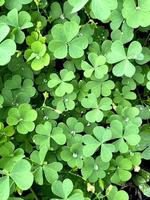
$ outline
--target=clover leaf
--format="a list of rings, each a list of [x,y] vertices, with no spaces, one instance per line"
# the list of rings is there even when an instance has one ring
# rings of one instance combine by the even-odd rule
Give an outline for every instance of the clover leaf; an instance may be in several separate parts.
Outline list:
[[[65,95],[66,93],[68,94],[72,93],[74,88],[72,84],[67,82],[71,81],[75,77],[73,72],[71,71],[66,70],[68,69],[64,69],[60,71],[60,79],[58,75],[54,73],[50,74],[50,80],[48,82],[48,86],[49,88],[53,88],[58,87],[55,90],[55,95],[59,97],[61,97]]]
[[[75,100],[77,96],[73,91],[71,94],[67,94],[62,97],[55,97],[53,101],[52,102],[53,105],[56,106],[56,109],[62,112],[64,111],[73,110],[75,106],[75,101],[73,100]]]
[[[106,59],[103,55],[99,55],[98,57],[98,55],[94,53],[90,53],[88,56],[88,58],[90,62],[93,65],[91,65],[87,62],[86,61],[82,61],[81,66],[81,67],[84,71],[84,76],[88,78],[90,78],[92,75],[94,71],[94,75],[97,79],[101,79],[105,76],[103,75],[106,75],[108,71],[108,66],[104,63],[106,63]]]
[[[7,200],[9,197],[10,190],[9,185],[9,177],[8,176],[4,176],[0,178],[0,199],[3,200]]]
[[[123,4],[123,0],[119,0],[121,1],[118,1],[118,5],[117,9],[113,10],[111,14],[110,19],[111,21],[110,26],[112,30],[116,30],[119,29],[123,22],[123,17],[121,12],[122,10]]]
[[[80,143],[76,143],[72,144],[69,148],[69,146],[65,146],[63,147],[60,155],[61,155],[61,159],[67,162],[67,163],[71,168],[75,168],[76,167],[80,169],[81,167],[82,169],[83,163],[83,145],[81,143],[80,141]]]
[[[46,17],[41,14],[40,12],[36,11],[35,11],[31,13],[31,16],[33,24],[37,24],[38,25],[38,29],[41,30],[45,28],[47,24],[47,22]]]
[[[146,120],[150,119],[150,106],[146,105],[148,106],[141,105],[137,105],[137,109],[138,108],[140,112],[139,113],[140,118],[144,120]]]
[[[106,193],[108,200],[121,200],[119,199],[124,200],[129,200],[129,196],[128,193],[123,190],[117,190],[119,189],[115,186],[111,185],[107,188]]]
[[[60,3],[56,2],[53,2],[51,5],[51,9],[49,14],[50,16],[50,18],[53,22],[55,19],[55,23],[57,20],[57,24],[58,23],[64,22],[68,20],[70,21],[74,21],[78,23],[80,22],[80,20],[79,16],[75,13],[72,12],[72,6],[66,1],[65,3],[64,1],[63,8],[62,10]]]
[[[115,161],[114,164],[116,167],[116,169],[114,173],[111,178],[112,183],[119,184],[123,182],[128,181],[131,177],[132,176],[130,171],[132,168],[132,162],[127,158],[122,157],[124,156],[118,156]]]
[[[48,66],[50,61],[50,57],[48,53],[46,53],[46,51],[47,49],[45,44],[40,41],[35,41],[31,43],[31,47],[25,51],[24,57],[26,58],[27,62],[31,61],[31,66],[33,70],[38,71],[45,67],[46,66]]]
[[[141,60],[143,59],[142,48],[141,44],[137,41],[133,41],[129,46],[126,54],[124,47],[121,41],[117,40],[113,42],[111,46],[111,51],[107,53],[106,58],[107,56],[107,62],[115,65],[113,68],[113,74],[118,77],[120,77],[124,75],[128,77],[132,77],[135,73],[135,67],[130,60]],[[115,64],[116,63],[118,64]]]
[[[135,125],[128,125],[124,128],[124,132],[123,130],[123,126],[121,122],[117,120],[113,120],[111,123],[111,128],[112,134],[113,139],[117,139],[116,143],[115,141],[114,143],[116,147],[116,150],[120,151],[122,153],[127,153],[129,148],[129,145],[133,146],[137,145],[140,141],[139,130],[137,126]]]
[[[101,98],[99,101],[93,93],[91,94],[90,94],[86,97],[81,100],[81,103],[83,107],[90,109],[92,109],[92,110],[87,112],[85,116],[87,120],[87,121],[92,122],[98,122],[102,121],[102,120],[104,116],[104,115],[103,111],[107,111],[111,109],[112,100],[109,98],[107,97]]]
[[[12,10],[14,8],[18,9],[16,10],[21,10],[22,6],[28,4],[32,2],[32,0],[5,0],[5,5],[7,9]]]
[[[84,128],[84,127],[83,123],[79,121],[75,118],[74,117],[70,117],[66,120],[66,124],[64,123],[59,123],[59,126],[63,129],[67,139],[67,143],[69,144],[69,143],[73,138],[71,137],[75,137],[79,133],[83,132]]]
[[[20,44],[23,43],[24,39],[25,39],[25,35],[23,31],[22,30],[32,27],[33,25],[31,21],[31,17],[29,13],[25,11],[22,11],[18,13],[17,9],[15,8],[13,9],[9,12],[8,12],[7,16],[5,20],[6,22],[9,26],[14,27],[14,30],[13,28],[12,33],[15,37],[15,41]]]
[[[69,0],[70,5],[73,7],[72,12],[73,13],[75,13],[82,9],[89,0]]]
[[[64,134],[63,135],[63,131],[60,127],[56,127],[52,128],[52,124],[48,121],[43,124],[38,124],[36,128],[36,132],[37,134],[33,136],[33,140],[35,143],[36,144],[40,146],[40,148],[44,148],[43,147],[47,149],[48,150],[50,149],[51,145],[51,139],[53,139],[57,144],[61,145],[65,144],[66,140],[66,138]]]
[[[8,126],[4,127],[4,124],[0,122],[0,143],[4,143],[8,140],[10,139],[8,138],[14,135],[15,131],[13,127],[14,126]]]
[[[53,27],[51,31],[52,37],[53,39],[49,42],[49,46],[48,47],[50,51],[54,53],[54,57],[60,59],[67,57],[68,53],[73,58],[78,58],[82,57],[84,53],[84,49],[86,49],[88,45],[88,41],[86,37],[78,35],[80,27],[79,26],[76,22],[72,21],[70,22],[66,22],[63,24],[58,24],[54,26]]]
[[[45,176],[47,181],[50,183],[52,183],[58,179],[58,172],[60,172],[62,168],[62,164],[58,162],[56,162],[48,163],[43,160],[45,160],[46,152],[48,152],[43,149],[39,150],[41,151],[36,151],[36,150],[32,152],[31,157],[31,159],[34,165],[35,170],[34,173],[36,183],[40,185],[43,185],[43,172]]]
[[[114,120],[118,120],[125,126],[123,127],[129,126],[136,125],[136,127],[140,127],[142,123],[141,117],[139,115],[139,109],[136,107],[126,107],[128,106],[124,107],[121,109],[117,109],[116,112],[117,110],[117,114],[113,115],[110,117],[110,121]]]
[[[5,0],[0,0],[0,6],[2,6],[5,2]]]
[[[37,112],[33,109],[32,108],[30,104],[25,103],[18,106],[20,107],[17,108],[11,108],[8,113],[7,121],[8,125],[13,126],[13,125],[16,126],[17,130],[20,134],[27,134],[29,132],[33,131],[35,126],[34,121],[36,120],[37,116]]]
[[[92,12],[94,13],[94,17],[102,21],[106,21],[110,16],[111,15],[111,11],[116,9],[118,5],[117,0],[111,0],[113,1],[105,0],[100,0],[102,1],[96,0],[92,0],[91,5]]]
[[[110,130],[100,126],[98,126],[93,129],[93,136],[91,135],[87,135],[83,136],[83,140],[85,144],[85,145],[83,149],[84,156],[88,157],[89,156],[93,155],[97,150],[98,149],[100,148],[100,157],[103,162],[109,162],[112,158],[112,152],[116,151],[115,150],[115,146],[112,144],[105,143],[112,139],[112,134]]]
[[[6,164],[11,168],[8,168],[8,170],[5,169],[3,178],[0,178],[0,197],[1,195],[3,200],[7,200],[10,192],[9,184],[13,181],[17,186],[19,188],[22,190],[28,190],[31,186],[33,182],[33,174],[31,172],[31,167],[30,163],[26,160],[24,159],[22,159],[18,161],[17,162],[12,164],[13,163],[9,162]],[[8,165],[13,165],[11,167]]]
[[[19,188],[23,190],[26,190],[30,188],[33,182],[33,176],[31,172],[31,166],[29,162],[23,159],[19,161],[18,161],[11,171],[10,176]]]
[[[10,30],[9,26],[6,23],[0,22],[0,34],[1,32],[0,37],[0,66],[6,65],[6,64],[10,62],[11,56],[15,54],[16,50],[16,46],[15,42],[11,39],[5,39],[8,34]]]
[[[105,177],[106,175],[105,170],[107,170],[109,166],[109,163],[105,162],[102,161],[99,155],[94,161],[94,158],[93,157],[89,157],[84,159],[84,163],[82,168],[81,171],[81,172],[84,178],[87,179],[91,182],[95,182],[99,179],[101,179]]]
[[[137,6],[135,0],[125,0],[123,4],[122,14],[124,18],[125,18],[128,25],[133,28],[138,28],[139,26],[146,27],[150,24],[150,4],[149,0],[142,1],[140,0],[137,1]]]
[[[119,40],[124,44],[125,44],[131,41],[133,38],[134,37],[133,28],[130,27],[125,23],[124,22],[121,28],[121,30],[117,29],[118,30],[113,30],[111,34],[111,37],[113,41],[118,40]]]
[[[4,87],[2,90],[2,94],[5,101],[5,105],[10,106],[14,105],[18,105],[22,103],[29,103],[30,99],[30,98],[34,96],[36,91],[34,87],[33,86],[33,81],[30,79],[24,79],[24,81],[22,81],[22,79],[20,75],[15,75],[13,76],[5,82]]]
[[[71,180],[69,179],[65,179],[63,182],[59,181],[57,181],[53,183],[51,189],[52,187],[52,192],[57,196],[61,199],[59,200],[75,200],[77,199],[84,200],[83,194],[82,191],[78,190],[74,191],[76,190],[73,190],[73,184]],[[56,200],[56,198],[51,199],[54,200]]]
[[[114,82],[111,80],[107,80],[107,77],[102,78],[104,79],[98,80],[100,79],[91,78],[91,81],[87,82],[87,89],[88,87],[91,91],[91,93],[95,94],[96,97],[99,97],[101,95],[105,97],[110,96],[115,86]]]

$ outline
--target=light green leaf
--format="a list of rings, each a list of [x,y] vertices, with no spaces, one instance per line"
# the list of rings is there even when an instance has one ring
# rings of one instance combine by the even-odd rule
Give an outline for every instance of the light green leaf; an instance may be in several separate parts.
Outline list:
[[[6,177],[1,177],[0,180],[0,199],[3,200],[7,200],[9,196],[10,191],[9,182],[9,177],[7,176],[8,177],[4,176]]]
[[[72,6],[73,7],[72,12],[73,13],[75,13],[82,9],[86,4],[89,0],[69,0],[69,2]]]
[[[30,188],[33,182],[33,176],[31,172],[31,166],[29,162],[25,160],[21,160],[17,162],[13,168],[11,172],[10,176],[14,181],[19,188],[23,190],[26,190]]]

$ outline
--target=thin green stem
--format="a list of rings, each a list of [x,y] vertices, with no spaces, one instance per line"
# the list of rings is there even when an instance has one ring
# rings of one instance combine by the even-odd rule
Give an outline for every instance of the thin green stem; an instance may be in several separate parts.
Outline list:
[[[39,200],[37,196],[32,188],[30,188],[30,190],[33,195],[35,200]]]

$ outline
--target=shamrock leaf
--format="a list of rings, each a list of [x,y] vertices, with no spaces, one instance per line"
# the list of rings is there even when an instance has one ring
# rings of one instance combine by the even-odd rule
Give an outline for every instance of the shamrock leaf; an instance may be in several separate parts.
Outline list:
[[[30,79],[24,79],[24,81],[22,81],[22,79],[20,75],[15,75],[13,76],[5,82],[4,87],[2,90],[2,94],[5,101],[5,105],[10,106],[14,105],[18,105],[22,103],[28,103],[30,102],[30,98],[34,96],[36,91],[34,87],[33,86],[33,81]]]
[[[72,92],[74,93],[64,95],[63,97],[55,97],[53,101],[52,102],[53,105],[56,106],[56,109],[62,112],[64,111],[73,110],[75,106],[75,104],[74,100],[75,100],[77,96],[76,93]]]
[[[73,92],[73,88],[74,89],[72,84],[67,82],[71,81],[74,77],[75,77],[73,72],[71,71],[66,70],[68,69],[64,69],[60,71],[60,79],[58,75],[54,73],[50,74],[50,80],[48,82],[48,87],[51,88],[55,88],[57,85],[57,88],[55,90],[55,95],[59,97],[61,97],[65,95],[66,93],[69,94]]]
[[[46,163],[43,167],[44,173],[46,178],[49,183],[52,183],[58,179],[58,172],[61,171],[62,167],[63,167],[61,163],[58,162],[55,162],[51,163],[46,165]]]
[[[0,6],[2,6],[5,2],[5,0],[0,0]]]
[[[61,199],[59,200],[75,200],[77,199],[84,200],[83,194],[80,190],[74,191],[73,190],[73,184],[71,180],[69,179],[65,179],[63,182],[59,181],[54,182],[52,185],[52,192],[57,196]],[[56,198],[51,199],[54,200],[56,200]]]
[[[69,2],[72,6],[73,7],[72,12],[73,13],[75,13],[82,9],[89,0],[69,0]]]
[[[0,65],[2,66],[7,64],[7,62],[8,64],[10,60],[12,55],[14,55],[16,51],[16,46],[15,42],[11,39],[5,39],[5,38],[8,34],[10,30],[9,26],[7,24],[0,22],[0,34],[1,32],[0,37]]]
[[[50,61],[50,57],[48,53],[46,53],[46,45],[40,41],[35,41],[31,43],[31,48],[27,49],[25,52],[24,56],[27,61],[27,62],[31,61],[31,66],[33,70],[38,71],[45,67],[46,65],[47,67]]]
[[[123,0],[119,0],[121,1],[118,1],[118,5],[117,9],[113,10],[111,13],[110,19],[111,21],[110,26],[113,31],[114,31],[120,28],[121,25],[123,21],[123,17],[121,12],[122,10],[122,8]]]
[[[125,23],[124,22],[121,28],[121,30],[117,29],[118,30],[113,30],[111,34],[111,37],[113,41],[118,40],[119,40],[124,44],[128,43],[129,42],[133,39],[134,35],[133,33],[133,29],[130,27]]]
[[[125,158],[122,156],[118,156],[115,161],[116,170],[115,171],[111,178],[112,183],[119,184],[121,181],[121,183],[124,182],[128,181],[131,177],[132,176],[130,170],[132,169],[132,165],[131,161],[127,158]]]
[[[59,123],[59,126],[63,129],[67,139],[67,143],[69,143],[73,138],[74,137],[79,133],[83,132],[84,128],[84,127],[83,123],[78,121],[77,119],[73,117],[69,117],[66,122],[66,124],[64,123]]]
[[[119,199],[124,200],[129,200],[129,198],[128,193],[123,190],[119,190],[119,192],[116,186],[114,186],[111,185],[107,188],[106,193],[108,200],[121,200]]]
[[[111,80],[107,80],[107,77],[102,78],[104,79],[98,80],[100,79],[91,78],[92,80],[88,82],[87,82],[86,86],[87,84],[87,89],[88,87],[91,91],[91,93],[95,94],[96,97],[99,97],[101,95],[105,97],[110,96],[115,86],[114,82]]]
[[[111,160],[112,156],[112,152],[116,151],[115,150],[115,146],[112,144],[105,143],[112,139],[112,134],[110,130],[100,126],[98,126],[93,129],[93,133],[94,137],[91,135],[85,135],[83,138],[83,142],[84,140],[85,145],[83,149],[84,156],[88,157],[89,156],[93,155],[97,150],[100,146],[100,156],[102,161],[105,162],[109,162]]]
[[[54,127],[52,130],[52,124],[48,121],[43,124],[41,124],[37,125],[36,129],[36,133],[38,134],[34,135],[33,140],[36,144],[40,146],[40,148],[41,148],[45,147],[48,151],[51,146],[51,137],[57,144],[61,145],[65,144],[66,140],[66,138],[64,134],[63,135],[63,130],[59,127]]]
[[[10,190],[9,185],[9,177],[8,176],[4,176],[0,178],[0,199],[3,200],[7,200],[9,197]]]
[[[53,22],[55,19],[55,23],[57,20],[57,23],[61,23],[64,22],[68,20],[70,21],[74,21],[78,23],[80,22],[80,20],[79,16],[75,13],[70,12],[72,11],[72,7],[68,2],[64,2],[63,6],[63,10],[61,7],[60,3],[56,2],[53,2],[51,5],[51,9],[49,14],[50,16],[50,18]]]
[[[14,126],[8,126],[4,127],[4,124],[0,122],[0,143],[5,143],[8,139],[10,137],[14,135],[15,131],[13,127]]]
[[[30,104],[23,103],[25,104],[21,104],[18,108],[11,108],[8,113],[7,122],[10,126],[14,125],[17,126],[17,131],[22,134],[27,134],[29,132],[33,131],[35,126],[34,121],[36,120],[37,116],[37,112],[33,109],[32,108]]]
[[[29,13],[25,11],[22,11],[18,13],[17,9],[15,8],[13,9],[9,12],[8,13],[6,18],[6,20],[4,15],[4,18],[5,20],[8,25],[14,27],[13,32],[12,30],[14,37],[15,35],[15,41],[20,44],[23,43],[24,39],[25,39],[25,35],[23,31],[22,30],[32,27],[33,25],[31,21],[31,17]]]
[[[35,172],[34,174],[36,183],[40,185],[43,185],[43,172],[45,176],[47,181],[50,183],[52,183],[58,179],[58,172],[62,170],[62,164],[58,162],[54,162],[50,163],[44,162],[47,151],[44,149],[40,149],[39,153],[38,151],[33,151],[31,155],[31,159],[35,166]]]
[[[21,10],[22,6],[28,4],[32,2],[32,0],[5,0],[5,5],[7,9],[12,10],[14,8],[18,9],[16,10]]]
[[[71,146],[71,147],[66,146],[64,147],[63,148],[61,152],[61,159],[67,162],[67,164],[72,168],[76,168],[74,167],[81,168],[82,168],[83,164],[83,154],[82,149],[83,151],[83,144],[82,146],[81,142],[79,143],[75,143],[72,145]]]
[[[98,57],[98,55],[94,53],[90,53],[88,56],[88,58],[90,62],[92,65],[92,66],[87,62],[86,61],[82,61],[81,66],[81,67],[84,71],[84,76],[88,78],[90,78],[92,75],[94,71],[94,76],[98,79],[102,79],[108,72],[108,66],[104,63],[106,63],[106,58],[104,56],[100,55]]]
[[[40,12],[36,11],[35,11],[31,13],[31,16],[33,24],[37,24],[40,23],[40,26],[38,27],[40,31],[41,30],[44,29],[46,27],[47,23],[46,17],[41,14]]]
[[[70,22],[66,22],[63,24],[58,24],[54,26],[53,27],[51,31],[52,37],[53,39],[49,42],[49,46],[48,47],[50,51],[54,53],[54,57],[60,59],[67,57],[68,53],[73,58],[78,58],[82,57],[84,53],[84,49],[86,49],[88,45],[88,41],[86,37],[82,36],[78,36],[79,31],[80,27],[79,26],[76,22],[72,21]]]
[[[141,119],[146,120],[150,119],[150,106],[146,105],[148,106],[141,105],[137,105],[137,109],[138,108],[140,112],[139,115]]]
[[[81,101],[82,106],[89,109],[93,109],[92,110],[87,112],[85,116],[87,120],[87,121],[92,122],[98,122],[102,121],[102,120],[104,116],[103,112],[101,111],[107,111],[111,109],[112,100],[110,98],[106,97],[102,98],[98,101],[98,100],[94,94],[90,94],[86,97],[88,98],[83,98]]]
[[[95,18],[96,18],[102,21],[106,21],[110,16],[111,15],[111,11],[116,9],[118,4],[117,1],[118,0],[100,0],[102,1],[96,0],[92,0],[91,5],[92,12],[94,13]]]
[[[84,161],[83,168],[82,166],[81,172],[84,178],[87,179],[91,182],[95,182],[99,179],[101,179],[105,177],[106,175],[105,170],[107,170],[109,166],[109,163],[103,162],[100,157],[97,157],[94,161],[94,158],[92,157],[87,157],[89,158],[85,158]]]
[[[145,27],[149,26],[150,22],[150,4],[149,0],[142,1],[140,0],[137,1],[137,6],[135,0],[125,0],[123,4],[122,14],[124,18],[125,18],[128,25],[133,28],[138,28],[140,26]]]
[[[123,132],[123,126],[121,122],[117,120],[113,120],[111,123],[111,127],[112,135],[113,139],[119,139],[115,142],[114,143],[116,147],[116,150],[121,152],[122,153],[127,153],[128,151],[129,145],[133,146],[137,145],[140,141],[139,130],[137,126],[135,125],[127,125],[124,130]]]
[[[9,185],[10,180],[14,182],[17,186],[19,188],[22,190],[28,190],[31,186],[33,182],[33,176],[31,172],[31,166],[29,162],[27,160],[21,159],[16,160],[13,158],[14,159],[12,163],[11,160],[6,161],[5,162],[7,163],[5,163],[7,167],[4,171],[4,175],[6,175],[2,177],[4,178],[0,178],[0,192],[1,190],[0,196],[3,195],[2,198],[3,200],[7,200],[8,199],[10,190]]]
[[[23,190],[26,190],[30,188],[33,182],[33,176],[31,172],[31,166],[29,162],[23,159],[19,161],[15,164],[15,165],[11,171],[10,176],[19,188]]]
[[[135,107],[126,107],[128,106],[124,107],[123,109],[119,110],[117,108],[116,112],[117,110],[117,114],[113,115],[110,117],[110,121],[114,120],[118,120],[125,126],[123,127],[129,126],[136,125],[136,127],[140,127],[142,123],[141,117],[139,117],[139,109]]]
[[[143,54],[141,53],[142,51],[142,47],[140,43],[136,41],[134,41],[131,43],[130,44],[127,51],[127,55],[126,53],[123,45],[121,41],[117,40],[116,41],[112,43],[111,50],[111,51],[107,53],[106,58],[107,56],[107,62],[115,65],[113,68],[113,74],[118,77],[120,77],[124,75],[128,77],[132,77],[135,73],[135,67],[130,60],[139,60],[143,59]],[[118,64],[115,64],[116,63]]]

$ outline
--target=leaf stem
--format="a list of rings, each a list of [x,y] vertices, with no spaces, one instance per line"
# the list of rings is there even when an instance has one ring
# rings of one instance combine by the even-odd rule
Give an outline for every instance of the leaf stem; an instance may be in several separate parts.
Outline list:
[[[39,200],[37,196],[32,188],[30,188],[30,192],[31,191],[33,195],[35,200]]]

